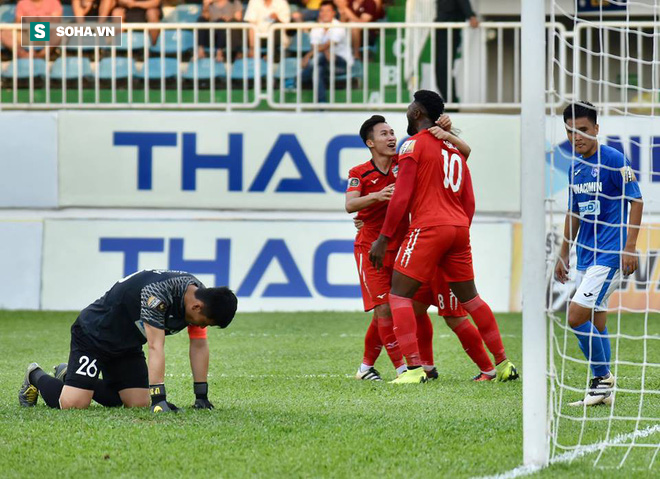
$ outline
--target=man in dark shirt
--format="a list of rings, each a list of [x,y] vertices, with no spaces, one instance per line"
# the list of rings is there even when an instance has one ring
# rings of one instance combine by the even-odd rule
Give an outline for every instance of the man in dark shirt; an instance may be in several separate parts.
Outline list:
[[[452,73],[452,99],[448,98],[448,75],[453,69],[453,62],[461,43],[461,31],[457,29],[452,29],[452,47],[451,58],[448,57],[447,47],[448,45],[448,29],[438,29],[436,32],[436,77],[438,89],[445,102],[457,102],[456,88],[454,82]],[[472,8],[469,0],[437,0],[437,11],[436,22],[463,22],[468,19],[471,28],[478,28],[479,22]]]
[[[150,270],[136,273],[119,281],[102,297],[83,310],[71,328],[71,346],[65,381],[49,376],[35,362],[29,365],[19,395],[19,403],[24,406],[35,406],[39,392],[48,406],[63,409],[88,407],[93,399],[105,406],[147,407],[151,396],[151,408],[156,412],[178,409],[166,400],[164,381],[165,362],[164,351],[164,336],[174,334],[192,325],[202,328],[209,326],[227,327],[235,315],[237,304],[236,296],[227,287],[207,288],[191,274],[177,271]],[[196,407],[213,408],[207,399],[208,383],[204,381],[195,383]],[[142,347],[147,342],[149,353],[147,368]],[[98,378],[102,371],[103,379]]]

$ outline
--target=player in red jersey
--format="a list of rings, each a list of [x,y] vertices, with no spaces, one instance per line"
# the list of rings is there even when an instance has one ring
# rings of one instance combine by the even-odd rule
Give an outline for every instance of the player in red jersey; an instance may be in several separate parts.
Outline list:
[[[390,243],[384,267],[377,271],[367,259],[369,246],[378,236],[384,220],[388,202],[391,197],[397,169],[396,138],[392,129],[381,115],[374,115],[364,123],[360,131],[361,137],[372,153],[372,159],[350,170],[345,209],[350,213],[359,211],[356,221],[360,224],[355,244],[355,254],[362,290],[365,311],[374,310],[373,318],[366,335],[364,357],[356,375],[357,379],[380,380],[380,376],[373,366],[384,344],[399,375],[407,369],[392,329],[392,319],[388,301],[394,255],[407,231],[407,222],[402,222],[396,235],[396,239]],[[436,276],[432,282],[419,290],[413,303],[416,318],[421,360],[423,367],[430,378],[438,378],[437,370],[434,366],[432,342],[433,330],[431,321],[427,313],[428,305],[433,304],[438,307],[438,314],[444,317],[447,324],[457,335],[466,352],[480,368],[482,372],[493,369],[478,332],[467,319],[467,315],[440,274]],[[465,154],[469,155],[469,145],[445,131],[451,129],[451,122],[446,115],[437,122],[442,128],[436,127],[431,131],[439,138],[452,138]],[[474,210],[474,198],[472,197],[470,217]]]
[[[425,382],[426,378],[421,363],[412,298],[422,283],[430,281],[439,267],[462,306],[472,317],[497,364],[497,379],[503,381],[518,378],[516,368],[506,357],[496,320],[490,308],[479,296],[475,285],[469,237],[470,220],[463,206],[461,199],[465,186],[464,179],[467,166],[464,158],[453,143],[437,139],[428,130],[444,111],[444,103],[437,93],[425,90],[417,91],[407,111],[409,140],[402,145],[399,154],[399,167],[396,191],[392,197],[380,235],[370,248],[370,261],[378,270],[382,266],[388,246],[406,212],[410,210],[411,222],[405,239],[396,256],[389,302],[393,317],[395,335],[409,369],[392,382],[399,384]]]

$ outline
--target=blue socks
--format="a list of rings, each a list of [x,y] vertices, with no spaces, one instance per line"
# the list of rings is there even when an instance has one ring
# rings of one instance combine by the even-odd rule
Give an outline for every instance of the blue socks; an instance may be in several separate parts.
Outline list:
[[[573,329],[576,333],[580,348],[589,362],[594,376],[607,376],[609,372],[609,357],[611,352],[608,338],[601,336],[603,334],[607,334],[607,329],[600,333],[590,320]],[[606,347],[602,344],[605,342],[607,343]],[[608,352],[606,357],[605,349]]]
[[[608,330],[605,326],[604,330],[599,332],[600,335],[605,357],[605,361],[606,361],[609,369],[611,358],[611,351],[610,340],[608,334]]]

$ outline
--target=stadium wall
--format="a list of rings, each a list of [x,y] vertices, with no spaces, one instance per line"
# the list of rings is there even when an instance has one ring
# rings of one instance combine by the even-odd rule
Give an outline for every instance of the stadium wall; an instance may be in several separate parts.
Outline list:
[[[71,112],[55,113],[0,113],[3,146],[0,150],[0,267],[8,280],[0,293],[0,308],[78,310],[99,296],[118,278],[143,268],[175,268],[194,272],[208,285],[227,284],[237,291],[243,311],[274,310],[361,310],[356,268],[352,252],[353,225],[343,208],[347,169],[369,158],[356,132],[368,113],[293,114],[289,113]],[[470,160],[478,206],[472,234],[477,280],[481,293],[497,311],[516,311],[520,307],[519,288],[520,252],[518,221],[520,209],[520,128],[518,116],[453,114],[453,120],[474,150]],[[621,128],[621,119],[602,118],[601,131],[629,132],[607,141],[621,144],[641,172],[640,180],[643,193],[659,196],[660,172],[660,140],[653,136],[656,123],[625,119],[631,128]],[[566,173],[557,170],[547,189],[556,195],[556,211],[565,209]],[[548,153],[553,149],[566,150],[561,123],[548,129]],[[398,133],[405,131],[405,116],[401,112],[384,114]]]

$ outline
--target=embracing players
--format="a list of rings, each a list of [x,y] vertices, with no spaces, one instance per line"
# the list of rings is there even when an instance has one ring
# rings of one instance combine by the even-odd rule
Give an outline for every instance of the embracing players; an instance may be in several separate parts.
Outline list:
[[[606,145],[599,145],[597,137],[599,130],[596,109],[593,104],[583,101],[568,106],[563,113],[568,138],[574,149],[576,156],[569,171],[569,209],[565,219],[564,238],[554,274],[562,284],[568,279],[570,245],[577,238],[577,287],[568,309],[568,323],[575,332],[581,349],[590,365],[593,377],[584,399],[570,404],[574,406],[605,404],[611,403],[615,379],[609,369],[611,350],[606,322],[609,296],[620,286],[621,274],[628,276],[638,268],[636,245],[643,209],[642,195],[630,163],[622,153]],[[627,218],[630,203],[630,219]]]
[[[136,273],[117,282],[105,295],[83,310],[71,328],[71,346],[67,370],[64,381],[60,379],[62,370],[56,372],[56,377],[49,376],[35,362],[29,365],[19,392],[19,403],[23,406],[35,406],[39,392],[47,405],[53,408],[87,408],[93,400],[105,406],[148,407],[151,399],[151,408],[154,412],[178,410],[175,406],[167,401],[164,383],[165,363],[164,344],[165,336],[176,333],[191,325],[203,328],[210,326],[228,327],[237,310],[237,298],[227,287],[205,288],[201,282],[189,273],[174,271],[149,270]],[[191,355],[194,379],[195,407],[213,409],[208,399],[208,348],[195,358]],[[142,348],[148,342],[148,367]],[[104,379],[98,379],[101,372]]]
[[[355,256],[361,285],[365,311],[374,310],[373,318],[366,335],[364,357],[356,375],[357,379],[380,380],[380,376],[373,366],[384,345],[399,375],[407,370],[393,330],[392,317],[388,301],[394,258],[408,227],[407,221],[402,221],[387,249],[383,267],[377,271],[368,259],[368,251],[371,244],[379,235],[397,175],[396,138],[393,130],[381,115],[374,115],[363,124],[360,130],[360,136],[370,150],[373,159],[350,169],[346,200],[346,210],[350,213],[359,211],[357,218],[362,223],[355,241]],[[439,315],[444,316],[446,323],[457,335],[465,350],[482,371],[474,380],[491,380],[495,371],[485,350],[478,330],[470,323],[465,312],[441,276],[435,275],[432,281],[417,292],[413,301],[421,363],[428,377],[437,378],[437,371],[433,365],[433,328],[427,312],[429,303],[437,306]],[[431,131],[436,137],[444,139],[451,138],[467,156],[470,150],[468,145],[448,132],[452,126],[446,114],[438,122],[444,129],[434,126]],[[467,201],[471,219],[474,210],[474,197]]]
[[[498,381],[504,381],[518,378],[516,368],[506,357],[497,323],[491,309],[479,296],[475,286],[469,238],[470,219],[461,201],[467,167],[464,158],[454,144],[436,138],[428,130],[443,113],[444,104],[440,96],[434,92],[423,90],[415,93],[414,100],[408,108],[408,134],[413,135],[400,149],[396,188],[389,205],[384,223],[379,236],[370,249],[370,260],[377,270],[383,266],[389,242],[394,239],[401,222],[410,210],[411,224],[395,259],[389,302],[393,318],[395,336],[409,368],[393,382],[398,384],[424,382],[426,378],[421,363],[412,298],[423,283],[429,283],[437,271],[444,276],[461,305],[472,316],[486,344],[495,357]]]

